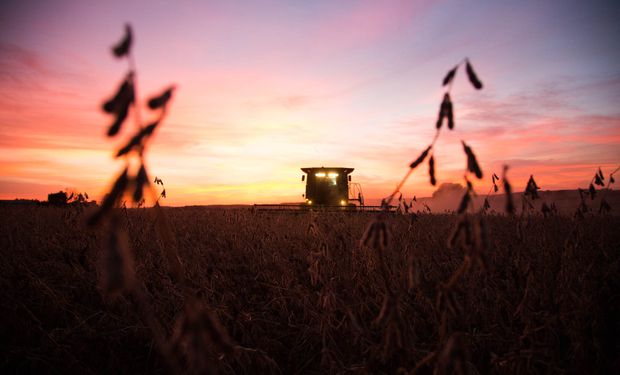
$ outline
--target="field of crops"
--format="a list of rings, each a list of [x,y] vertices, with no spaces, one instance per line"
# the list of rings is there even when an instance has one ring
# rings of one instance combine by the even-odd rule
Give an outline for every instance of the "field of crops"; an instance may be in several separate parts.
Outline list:
[[[473,258],[458,247],[448,248],[447,243],[458,217],[454,215],[391,215],[383,220],[388,235],[380,238],[381,246],[361,246],[360,239],[377,214],[327,213],[263,213],[242,209],[172,208],[163,210],[175,238],[165,240],[159,231],[153,209],[118,211],[134,260],[133,266],[140,294],[108,294],[103,292],[105,227],[88,228],[78,210],[50,207],[5,207],[0,217],[1,365],[2,372],[121,373],[212,372],[229,373],[473,373],[610,373],[620,371],[620,217],[596,214],[580,220],[556,216],[545,218],[535,215],[522,218],[486,215],[488,238],[485,253]],[[175,243],[188,287],[182,289],[171,275],[166,246]]]

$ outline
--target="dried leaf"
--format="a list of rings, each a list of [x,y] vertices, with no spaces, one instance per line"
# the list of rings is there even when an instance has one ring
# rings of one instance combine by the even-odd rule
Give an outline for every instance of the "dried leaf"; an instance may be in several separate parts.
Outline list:
[[[112,48],[114,55],[118,58],[128,55],[131,47],[132,41],[132,30],[130,25],[126,23],[125,28],[125,34],[122,40],[116,45]]]
[[[462,199],[457,212],[460,214],[466,211],[468,204],[470,201],[470,193],[468,190],[464,195]]]
[[[604,184],[604,180],[605,179],[601,178],[602,174],[599,168],[599,172],[595,175],[594,180],[595,184],[600,186],[602,187],[606,186]]]
[[[376,250],[383,250],[388,246],[389,242],[390,234],[386,224],[382,216],[377,216],[367,227],[363,235],[361,240],[361,244]]]
[[[120,110],[116,115],[115,121],[111,124],[108,130],[107,135],[111,137],[112,136],[116,135],[119,131],[123,123],[127,117],[129,109],[129,104],[128,104]]]
[[[589,189],[589,193],[592,200],[594,200],[596,195],[596,190],[593,184],[590,184]]]
[[[484,210],[488,210],[490,208],[490,204],[488,200],[489,199],[485,197],[484,203],[483,204],[483,208]]]
[[[436,125],[436,129],[440,129],[443,123],[443,119],[446,118],[448,119],[448,125],[451,130],[454,126],[454,121],[453,117],[452,104],[449,93],[445,93],[441,105],[440,103],[440,108],[438,118]]]
[[[529,179],[525,190],[524,195],[529,195],[531,196],[533,200],[538,199],[539,197],[537,190],[539,190],[540,189],[536,183],[533,177],[533,175],[531,175]]]
[[[445,115],[443,101],[442,102],[440,105],[439,113],[438,114],[438,118],[436,122],[436,129],[440,129],[443,123],[443,120]]]
[[[432,154],[429,160],[429,171],[430,181],[431,185],[435,186],[436,184],[435,172],[434,163],[434,158]]]
[[[420,155],[417,159],[410,164],[410,168],[412,169],[415,168],[424,161],[428,154],[432,146],[428,146]]]
[[[463,146],[465,152],[467,156],[467,167],[468,171],[474,173],[477,178],[480,179],[483,177],[483,174],[476,159],[475,155],[470,147],[466,145],[464,141],[462,141]]]
[[[131,75],[128,75],[119,88],[114,97],[110,99],[103,104],[103,109],[106,113],[115,114],[115,121],[110,126],[108,130],[108,136],[113,136],[117,134],[120,129],[122,124],[127,117],[130,105],[134,102],[134,90]]]
[[[161,108],[165,106],[170,99],[172,94],[173,89],[174,91],[174,86],[171,86],[167,89],[163,92],[163,93],[156,97],[151,98],[148,102],[148,104],[149,108],[154,109]]]
[[[132,76],[128,75],[119,87],[116,94],[110,99],[103,104],[103,110],[107,113],[111,114],[116,113],[128,102],[130,103],[133,102],[134,96],[134,91],[132,81]]]
[[[469,179],[468,180],[467,176],[464,176],[464,178],[466,182],[467,189],[470,193],[471,192],[474,190],[473,185]]]
[[[458,66],[458,65],[451,70],[447,73],[443,80],[442,85],[445,86],[449,84],[453,79],[455,76]]]
[[[446,104],[446,109],[445,109],[448,122],[448,128],[451,130],[453,130],[454,126],[454,122],[453,107],[451,102]]]
[[[116,203],[122,196],[128,184],[128,168],[125,168],[123,172],[119,176],[115,182],[110,192],[105,197],[100,207],[88,220],[88,225],[95,225],[101,220],[103,216],[113,208]]]
[[[142,129],[135,135],[132,138],[128,143],[117,152],[116,157],[119,157],[128,153],[133,149],[142,144],[143,140],[151,135],[159,123],[159,121],[156,121]]]
[[[469,79],[471,83],[475,88],[479,90],[482,89],[483,85],[478,78],[472,66],[469,61],[470,60],[467,60],[466,65],[466,71]]]
[[[503,182],[503,186],[506,197],[506,212],[509,214],[514,214],[515,212],[515,208],[513,200],[512,193],[511,185],[508,180],[506,176],[507,171],[509,166],[505,165],[503,171],[503,176],[502,178]]]
[[[148,184],[148,176],[144,164],[142,164],[136,177],[135,182],[135,188],[134,192],[133,197],[134,202],[138,202],[142,200],[143,196],[143,191],[144,187]]]

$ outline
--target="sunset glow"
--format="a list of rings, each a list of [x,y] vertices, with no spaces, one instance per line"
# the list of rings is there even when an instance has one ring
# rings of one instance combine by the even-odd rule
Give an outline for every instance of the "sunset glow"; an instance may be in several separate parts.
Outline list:
[[[438,182],[461,182],[466,163],[460,140],[465,140],[475,151],[486,178],[475,186],[481,193],[489,190],[491,172],[501,174],[502,165],[508,164],[515,191],[522,190],[531,173],[544,190],[586,188],[599,165],[606,174],[620,165],[620,62],[618,2],[532,1],[347,1],[236,2],[228,1],[167,2],[161,1],[104,2],[58,1],[6,1],[0,5],[0,199],[27,198],[46,199],[48,193],[66,189],[85,191],[98,200],[123,164],[113,154],[134,131],[128,123],[115,140],[104,137],[111,119],[101,111],[101,104],[115,91],[126,69],[125,62],[114,59],[109,48],[121,37],[126,21],[133,25],[140,100],[158,93],[170,83],[177,86],[166,120],[154,138],[147,155],[150,174],[164,180],[168,194],[164,204],[173,205],[302,202],[301,167],[334,166],[353,167],[352,181],[361,183],[368,199],[386,197],[407,171],[408,165],[433,139],[437,112],[443,93],[441,81],[446,72],[465,57],[470,58],[486,87],[478,92],[470,86],[462,70],[457,73],[452,94],[457,122],[454,131],[443,129],[435,150]],[[404,188],[405,196],[427,196],[433,193],[425,166],[416,170]],[[148,121],[150,113],[145,107],[141,115]]]

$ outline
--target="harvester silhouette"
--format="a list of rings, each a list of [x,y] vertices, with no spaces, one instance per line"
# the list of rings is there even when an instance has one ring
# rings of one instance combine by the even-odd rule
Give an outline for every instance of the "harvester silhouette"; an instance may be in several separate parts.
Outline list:
[[[361,185],[352,183],[350,174],[355,169],[340,167],[309,167],[300,169],[306,174],[302,176],[302,181],[306,180],[306,187],[304,196],[306,205],[346,207],[355,206],[353,202],[357,201],[361,207],[363,204],[363,195],[361,189]],[[359,195],[353,195],[356,188]]]
[[[365,205],[361,184],[352,182],[351,174],[355,168],[339,167],[307,167],[301,169],[305,174],[301,176],[301,181],[306,183],[304,196],[305,202],[289,204],[255,204],[254,207],[261,210],[299,210],[307,209],[349,211],[374,211],[382,208],[379,206],[369,206]]]

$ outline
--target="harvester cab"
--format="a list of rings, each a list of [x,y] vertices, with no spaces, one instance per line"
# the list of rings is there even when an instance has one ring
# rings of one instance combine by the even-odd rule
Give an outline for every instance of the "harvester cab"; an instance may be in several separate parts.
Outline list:
[[[352,183],[350,174],[353,172],[354,168],[334,167],[311,167],[300,169],[306,174],[302,176],[302,181],[306,181],[305,200],[305,204],[309,206],[355,206],[354,202],[358,202],[360,206],[364,205],[363,193],[361,189],[361,185],[357,183]]]

